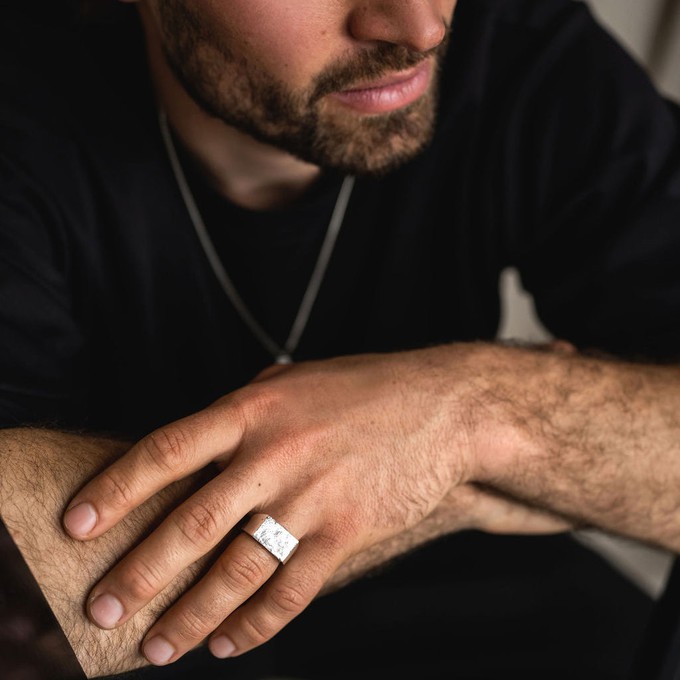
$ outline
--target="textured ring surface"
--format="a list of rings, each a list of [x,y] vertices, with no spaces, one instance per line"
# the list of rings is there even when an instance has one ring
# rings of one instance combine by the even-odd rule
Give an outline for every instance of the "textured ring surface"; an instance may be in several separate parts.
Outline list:
[[[259,512],[251,517],[242,530],[253,538],[272,554],[283,564],[288,561],[299,545],[299,541],[279,523],[270,516]]]

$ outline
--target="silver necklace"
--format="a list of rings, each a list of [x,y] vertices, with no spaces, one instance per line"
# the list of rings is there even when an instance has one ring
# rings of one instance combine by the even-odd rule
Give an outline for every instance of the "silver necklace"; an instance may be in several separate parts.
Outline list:
[[[185,175],[171,134],[165,112],[161,110],[159,114],[160,128],[168,156],[179,188],[194,228],[211,267],[222,288],[242,319],[266,350],[273,356],[277,364],[289,364],[302,336],[321,285],[343,221],[355,181],[353,176],[346,176],[343,182],[311,277],[303,297],[289,335],[283,346],[274,341],[256,320],[239,294],[221,261],[203,220]]]

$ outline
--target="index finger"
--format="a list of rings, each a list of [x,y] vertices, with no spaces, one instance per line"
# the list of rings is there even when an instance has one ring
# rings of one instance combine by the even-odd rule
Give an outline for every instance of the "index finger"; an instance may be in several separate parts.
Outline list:
[[[69,503],[63,518],[64,530],[74,538],[84,540],[96,538],[113,526],[131,511],[168,485],[197,471],[215,459],[232,452],[241,442],[243,430],[242,421],[236,408],[231,408],[222,401],[220,405],[211,407],[162,427],[144,437],[127,452],[84,486]]]

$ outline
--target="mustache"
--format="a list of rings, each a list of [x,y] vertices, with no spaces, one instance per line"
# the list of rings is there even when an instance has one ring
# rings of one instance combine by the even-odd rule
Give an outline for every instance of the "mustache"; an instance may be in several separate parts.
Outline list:
[[[401,71],[414,67],[432,56],[439,59],[447,49],[449,33],[448,29],[444,40],[437,46],[425,52],[413,50],[405,46],[399,45],[383,44],[354,56],[350,62],[338,63],[331,66],[316,79],[310,103],[314,103],[330,93],[346,89],[358,82],[380,78],[388,72]]]

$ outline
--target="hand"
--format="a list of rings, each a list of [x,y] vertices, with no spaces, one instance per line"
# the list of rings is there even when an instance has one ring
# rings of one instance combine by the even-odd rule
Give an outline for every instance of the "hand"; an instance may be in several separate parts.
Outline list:
[[[475,477],[475,455],[467,393],[475,388],[461,361],[459,371],[449,349],[444,362],[435,349],[388,355],[368,355],[305,363],[266,371],[255,382],[217,401],[207,409],[153,432],[83,488],[70,504],[63,524],[74,538],[89,539],[101,535],[133,509],[167,485],[213,463],[220,473],[169,515],[156,530],[97,583],[88,600],[89,616],[104,629],[121,626],[156,596],[183,569],[216,548],[218,554],[210,570],[158,620],[146,636],[142,650],[153,664],[171,663],[210,636],[210,649],[218,656],[240,654],[264,643],[300,613],[351,560],[414,530],[459,487]],[[238,527],[243,519],[259,511],[271,515],[301,541],[298,550],[285,567]],[[484,501],[507,528],[508,501],[463,485],[459,496]],[[455,517],[439,533],[474,524],[468,515]],[[543,528],[564,530],[564,521],[552,519]],[[523,521],[534,512],[523,507]]]

